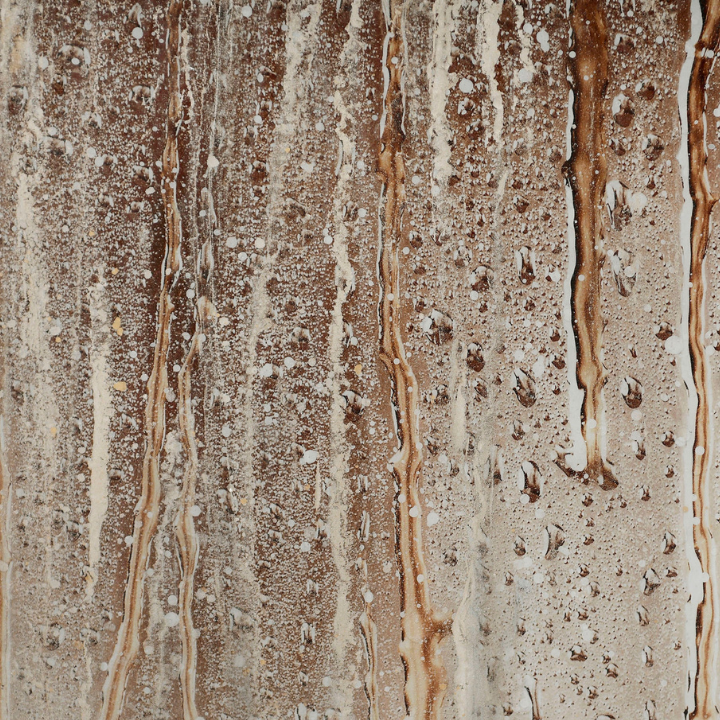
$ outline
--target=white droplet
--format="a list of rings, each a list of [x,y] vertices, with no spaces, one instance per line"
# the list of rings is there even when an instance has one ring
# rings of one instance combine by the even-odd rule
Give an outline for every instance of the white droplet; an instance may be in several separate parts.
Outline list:
[[[132,31],[131,33],[132,37],[138,40],[142,38],[144,33],[143,32],[142,28],[138,26],[136,26]]]
[[[546,52],[549,50],[549,35],[546,30],[542,29],[537,32],[536,38],[538,42],[541,46],[542,50]]]
[[[518,73],[518,78],[520,82],[524,84],[528,83],[532,80],[534,75],[533,71],[527,68],[521,68]]]
[[[308,541],[303,541],[300,546],[300,551],[306,553],[310,552],[311,547]]]
[[[226,246],[231,249],[235,249],[237,247],[238,243],[238,238],[230,236],[226,241]]]
[[[461,92],[467,94],[473,91],[474,85],[472,81],[466,78],[460,79],[460,81],[458,86]]]
[[[211,153],[208,157],[207,161],[207,165],[209,169],[213,169],[218,167],[220,163],[219,164],[219,160],[213,155]]]
[[[435,512],[433,511],[428,514],[427,519],[427,524],[428,526],[432,526],[438,523],[440,519],[439,515]]]
[[[683,342],[681,338],[675,335],[673,335],[665,340],[665,349],[667,353],[671,354],[676,355],[682,352],[683,346]]]
[[[261,250],[265,248],[265,240],[261,238],[256,238],[256,239],[254,243],[256,249]]]
[[[193,517],[197,517],[202,513],[201,508],[197,505],[193,505],[190,509],[190,515]]]
[[[363,597],[366,603],[372,603],[374,597],[373,593],[369,590],[367,590],[363,593]]]
[[[289,357],[288,357],[284,359],[284,364],[286,368],[290,369],[296,366],[296,362],[293,358]]]
[[[232,430],[231,424],[227,423],[223,425],[221,432],[223,437],[227,438],[231,436]]]
[[[174,627],[178,625],[180,621],[179,615],[174,612],[169,612],[165,614],[164,619],[166,626],[170,627]]]
[[[252,13],[252,8],[250,5],[246,5],[241,8],[241,13],[243,17],[247,18],[251,17]]]
[[[418,517],[420,513],[420,511],[418,507],[417,506],[413,506],[409,511],[409,515],[412,517]]]
[[[316,462],[318,458],[318,452],[314,450],[306,450],[303,455],[300,461],[301,464],[312,464]]]
[[[178,599],[176,595],[172,594],[168,596],[167,601],[170,606],[176,606],[178,603]]]

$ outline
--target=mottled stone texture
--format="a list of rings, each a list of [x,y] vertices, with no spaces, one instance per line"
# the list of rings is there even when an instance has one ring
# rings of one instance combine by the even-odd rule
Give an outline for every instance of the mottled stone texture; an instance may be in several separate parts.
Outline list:
[[[0,720],[491,720],[505,716],[534,720],[720,718],[717,425],[720,331],[718,232],[712,211],[720,190],[719,0],[278,0],[0,1]]]

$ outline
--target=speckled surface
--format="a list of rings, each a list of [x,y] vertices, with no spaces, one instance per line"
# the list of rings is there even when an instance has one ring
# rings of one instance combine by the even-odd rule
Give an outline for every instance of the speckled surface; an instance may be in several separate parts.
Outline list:
[[[196,1],[6,0],[0,3],[0,117],[0,720],[314,720],[667,719],[720,717],[717,548],[719,526],[717,436],[720,265],[712,210],[720,187],[718,166],[720,2],[478,0]]]

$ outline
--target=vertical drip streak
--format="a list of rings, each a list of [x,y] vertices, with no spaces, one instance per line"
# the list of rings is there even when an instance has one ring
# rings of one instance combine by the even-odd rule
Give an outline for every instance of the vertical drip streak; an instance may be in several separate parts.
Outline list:
[[[163,152],[161,181],[166,223],[166,246],[162,269],[161,289],[158,304],[158,323],[152,373],[148,382],[148,397],[145,414],[146,446],[142,475],[141,495],[135,510],[133,540],[125,591],[124,612],[103,690],[102,720],[118,720],[122,709],[128,673],[137,656],[139,645],[139,627],[141,616],[145,574],[149,556],[149,548],[157,526],[160,499],[159,458],[164,441],[165,427],[165,391],[167,387],[167,358],[169,346],[171,317],[174,309],[171,293],[176,277],[181,268],[180,246],[182,235],[181,217],[177,202],[176,180],[179,169],[178,136],[182,119],[182,99],[180,89],[180,17],[184,0],[171,0],[167,13],[168,99],[166,144]]]
[[[7,720],[11,717],[10,708],[11,691],[10,686],[10,648],[11,644],[10,621],[10,583],[13,566],[10,549],[11,485],[5,457],[6,452],[4,415],[0,415],[0,559],[2,566],[0,570],[0,720]],[[6,375],[2,386],[6,387]]]
[[[200,349],[200,336],[196,328],[178,377],[178,414],[183,443],[188,457],[183,480],[180,499],[180,507],[175,528],[181,562],[182,578],[179,584],[179,596],[178,601],[180,621],[179,625],[182,645],[182,660],[180,676],[183,701],[183,720],[194,720],[197,716],[195,697],[196,642],[192,614],[192,603],[195,571],[199,552],[192,513],[195,497],[198,462],[197,444],[195,440],[195,426],[191,400],[192,381],[191,370],[194,360]]]
[[[423,459],[418,420],[418,385],[413,371],[406,358],[400,331],[399,241],[402,230],[402,216],[405,200],[405,171],[403,154],[405,97],[404,92],[404,5],[393,2],[385,9],[387,29],[385,60],[385,87],[379,167],[383,180],[381,195],[379,264],[380,290],[380,358],[388,370],[392,383],[393,405],[400,446],[391,462],[399,490],[396,514],[396,546],[400,565],[402,616],[402,636],[400,651],[406,673],[405,698],[408,714],[414,720],[433,720],[439,717],[445,690],[445,672],[437,653],[440,640],[450,631],[450,623],[436,615],[430,601],[421,534],[422,512],[412,517],[409,511],[412,506],[420,510],[419,478]]]
[[[616,488],[618,482],[604,456],[602,431],[605,411],[603,392],[606,373],[602,363],[603,321],[601,310],[601,281],[603,222],[602,209],[607,176],[606,143],[603,129],[605,96],[608,79],[607,27],[602,4],[591,0],[576,0],[571,9],[570,20],[573,36],[572,49],[575,55],[569,61],[573,98],[574,127],[571,131],[571,155],[565,168],[572,195],[576,261],[571,283],[571,304],[572,324],[577,352],[577,383],[584,395],[581,410],[582,431],[587,455],[583,477],[597,481],[603,489]]]
[[[360,621],[365,649],[368,668],[365,678],[365,690],[368,701],[368,720],[380,720],[378,698],[377,665],[377,627],[370,613],[370,604],[366,602],[364,612],[361,614]]]
[[[212,275],[214,268],[212,232],[202,246],[196,258],[195,278],[198,297],[194,310],[195,326],[191,342],[178,375],[178,422],[187,458],[180,495],[180,507],[175,522],[175,530],[179,551],[182,575],[178,591],[179,625],[182,647],[182,660],[180,670],[180,678],[183,706],[183,720],[196,720],[198,716],[196,696],[197,641],[193,618],[194,581],[199,559],[199,547],[193,513],[195,505],[199,462],[194,410],[192,400],[192,369],[197,357],[201,354],[207,322],[218,315],[208,296],[211,292]],[[200,194],[208,200],[210,225],[213,229],[217,224],[212,193],[213,175],[208,167],[207,186]],[[208,146],[211,155],[215,137],[214,131],[220,84],[217,70],[214,74],[215,80],[214,114]],[[216,60],[219,68],[220,39],[218,39]]]
[[[713,430],[712,425],[710,372],[705,355],[704,338],[705,285],[704,266],[710,230],[710,216],[717,199],[711,194],[707,175],[706,122],[706,88],[720,40],[720,1],[708,0],[700,4],[693,2],[692,13],[696,21],[698,13],[702,15],[702,29],[695,45],[688,43],[688,62],[693,58],[687,93],[686,120],[683,124],[687,143],[687,162],[682,164],[686,173],[686,207],[691,207],[691,217],[682,225],[686,262],[689,258],[688,317],[688,342],[692,384],[690,410],[694,439],[688,464],[691,470],[693,519],[692,532],[694,552],[700,566],[702,586],[694,620],[696,656],[691,688],[694,706],[688,717],[704,720],[717,717],[718,710],[715,697],[717,644],[716,597],[712,531],[710,527],[710,496],[709,471],[712,461]]]
[[[205,322],[215,311],[204,293],[199,299],[196,306],[196,326],[189,348],[178,375],[178,420],[187,457],[187,461],[180,496],[180,509],[174,525],[179,548],[182,576],[179,586],[178,600],[180,621],[179,626],[183,652],[180,675],[183,703],[183,720],[195,720],[197,713],[195,697],[195,678],[197,662],[197,645],[192,614],[192,604],[194,593],[194,577],[197,566],[199,551],[193,516],[193,508],[195,503],[198,468],[198,452],[195,429],[195,420],[192,405],[192,367],[196,357],[201,353]],[[201,293],[213,267],[210,240],[203,245],[198,262],[197,278]]]

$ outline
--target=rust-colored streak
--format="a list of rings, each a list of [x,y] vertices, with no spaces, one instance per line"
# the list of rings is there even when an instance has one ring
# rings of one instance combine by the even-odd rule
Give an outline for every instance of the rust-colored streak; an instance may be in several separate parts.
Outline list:
[[[708,186],[705,140],[706,87],[720,39],[720,1],[710,0],[703,4],[703,28],[696,47],[689,85],[687,111],[689,167],[689,190],[692,203],[689,305],[689,345],[693,379],[698,399],[695,421],[695,434],[693,450],[692,480],[694,517],[700,522],[692,527],[695,550],[703,572],[708,579],[703,586],[703,597],[697,609],[696,632],[697,662],[694,682],[695,708],[689,717],[703,720],[718,717],[714,703],[715,688],[714,668],[717,651],[714,644],[716,618],[714,614],[715,590],[711,568],[712,533],[709,524],[709,508],[710,502],[708,481],[711,435],[711,422],[708,395],[710,381],[703,340],[704,335],[703,305],[705,292],[703,270],[709,235],[711,213],[717,198],[713,197]]]
[[[166,224],[166,240],[165,257],[162,266],[162,282],[158,305],[158,323],[152,373],[148,382],[148,396],[145,415],[146,449],[143,463],[141,495],[136,508],[132,547],[124,600],[124,612],[103,690],[102,720],[117,720],[122,710],[126,680],[139,650],[139,626],[141,618],[145,574],[149,556],[149,548],[157,526],[160,499],[159,460],[165,432],[165,391],[167,387],[167,361],[172,313],[174,309],[171,293],[175,278],[181,267],[180,246],[182,235],[181,215],[177,204],[176,180],[179,167],[177,138],[182,118],[182,100],[180,90],[180,17],[183,7],[183,0],[171,0],[167,14],[167,38],[169,95],[167,118],[167,137],[162,160],[161,190],[163,194]]]
[[[396,516],[396,541],[400,567],[402,607],[402,636],[400,650],[405,669],[405,699],[409,716],[416,720],[433,720],[439,717],[445,690],[445,672],[437,653],[439,642],[449,630],[449,622],[437,616],[431,605],[426,568],[423,553],[421,525],[422,513],[411,517],[410,508],[420,508],[419,480],[423,459],[418,423],[418,386],[413,370],[406,358],[400,331],[399,248],[405,199],[405,169],[402,151],[404,108],[402,80],[404,70],[403,7],[392,4],[388,26],[386,68],[388,84],[384,102],[385,124],[381,140],[379,169],[383,178],[379,270],[381,285],[381,343],[380,356],[392,379],[393,401],[401,447],[391,461],[399,489]]]
[[[195,673],[197,662],[197,646],[192,615],[192,604],[194,588],[194,577],[199,551],[192,512],[195,501],[195,492],[198,463],[197,444],[195,440],[194,418],[191,401],[192,379],[191,371],[196,356],[200,348],[200,336],[197,329],[193,336],[190,348],[184,360],[178,379],[179,396],[178,417],[184,445],[188,457],[181,491],[180,508],[176,524],[176,535],[178,542],[182,573],[182,578],[179,585],[179,603],[180,628],[183,656],[180,678],[182,691],[184,720],[194,720],[197,716],[195,697]]]
[[[591,0],[577,0],[573,5],[570,19],[573,35],[572,55],[569,64],[574,95],[573,113],[572,152],[566,168],[573,197],[576,262],[572,280],[572,321],[577,351],[577,381],[584,394],[581,413],[582,429],[587,451],[587,464],[583,474],[584,479],[597,481],[603,489],[616,488],[618,482],[609,464],[603,456],[600,434],[604,410],[603,387],[606,376],[602,361],[603,325],[601,310],[601,282],[603,222],[602,209],[607,177],[606,144],[604,129],[604,105],[608,75],[607,26],[602,3]]]
[[[366,604],[366,608],[361,616],[360,621],[367,658],[368,670],[366,675],[365,690],[368,699],[369,709],[368,716],[369,720],[380,720],[378,705],[377,659],[377,627],[370,614],[369,608],[369,604]]]
[[[179,629],[181,637],[183,656],[180,671],[180,678],[183,701],[183,720],[195,720],[198,716],[195,697],[196,693],[197,644],[192,613],[194,592],[194,578],[198,563],[199,549],[193,514],[196,498],[196,488],[199,462],[196,435],[195,418],[192,405],[192,370],[196,359],[200,354],[207,320],[215,314],[214,307],[205,294],[198,299],[195,310],[195,329],[190,346],[178,375],[178,421],[187,458],[180,496],[180,506],[175,526],[181,564],[182,578],[179,584]],[[212,254],[211,242],[207,241],[202,247],[198,261],[197,281],[201,293],[207,289],[214,262]]]

